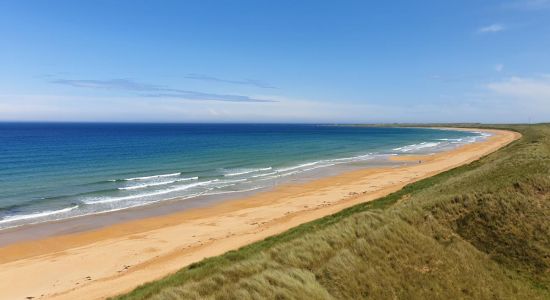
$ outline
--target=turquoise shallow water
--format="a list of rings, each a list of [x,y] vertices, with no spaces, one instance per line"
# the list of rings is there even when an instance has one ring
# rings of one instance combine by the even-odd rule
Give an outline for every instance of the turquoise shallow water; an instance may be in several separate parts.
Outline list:
[[[179,198],[183,201],[202,195],[215,195],[250,191],[274,185],[282,178],[344,165],[368,166],[371,161],[390,155],[435,152],[484,138],[483,133],[411,128],[378,128],[313,125],[257,124],[106,124],[46,123],[0,123],[0,228],[116,210],[150,204],[169,199]]]

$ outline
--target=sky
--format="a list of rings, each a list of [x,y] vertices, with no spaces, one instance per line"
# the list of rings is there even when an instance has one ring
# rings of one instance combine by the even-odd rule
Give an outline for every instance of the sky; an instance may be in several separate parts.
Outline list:
[[[550,0],[356,1],[218,0],[154,1],[132,0],[56,1],[0,0],[0,121],[171,122],[256,122],[329,123],[426,122],[456,122],[521,123],[550,121]]]

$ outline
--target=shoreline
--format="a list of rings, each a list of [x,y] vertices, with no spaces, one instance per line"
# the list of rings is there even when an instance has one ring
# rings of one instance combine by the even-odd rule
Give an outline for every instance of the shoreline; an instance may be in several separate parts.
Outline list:
[[[395,167],[385,167],[361,169],[304,183],[280,185],[270,190],[235,200],[220,202],[213,205],[170,214],[129,221],[93,230],[17,243],[0,248],[0,290],[3,296],[16,299],[25,297],[67,299],[83,298],[96,299],[115,295],[132,289],[145,282],[157,279],[203,258],[220,254],[284,231],[298,225],[336,212],[359,203],[373,200],[400,189],[407,184],[465,164],[497,150],[520,137],[520,133],[498,130],[467,129],[495,133],[482,142],[467,144],[455,149],[431,155],[399,156],[398,161],[414,161],[421,157],[422,163]],[[28,274],[42,274],[29,279]],[[59,270],[72,270],[65,273]]]
[[[389,156],[382,160],[369,160],[368,166],[341,166],[337,168],[324,168],[316,172],[311,172],[305,175],[283,179],[275,185],[250,190],[238,191],[231,193],[212,195],[202,195],[187,199],[178,197],[171,199],[133,207],[82,215],[61,219],[27,224],[0,229],[0,248],[7,246],[14,243],[43,239],[56,236],[72,234],[95,230],[121,223],[147,218],[163,216],[192,209],[213,206],[225,201],[232,201],[246,198],[261,193],[269,192],[278,187],[288,184],[301,184],[320,179],[339,175],[350,171],[384,167],[400,166],[401,162],[390,160]]]

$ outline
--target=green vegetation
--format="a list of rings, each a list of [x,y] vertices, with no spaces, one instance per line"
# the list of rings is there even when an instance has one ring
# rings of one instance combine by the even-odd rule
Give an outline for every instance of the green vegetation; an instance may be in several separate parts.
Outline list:
[[[550,125],[517,125],[506,128],[523,133],[522,139],[494,153],[475,162],[409,185],[400,191],[375,201],[353,207],[234,251],[193,264],[161,280],[143,285],[132,292],[116,299],[254,299],[265,298],[288,299],[354,299],[361,298],[384,299],[392,298],[411,299],[459,299],[464,298],[487,299],[550,299]]]

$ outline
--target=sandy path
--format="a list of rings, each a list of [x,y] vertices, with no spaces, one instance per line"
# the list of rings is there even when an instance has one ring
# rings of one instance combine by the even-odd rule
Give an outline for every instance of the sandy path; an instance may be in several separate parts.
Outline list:
[[[281,232],[298,225],[336,212],[359,203],[373,200],[398,190],[407,184],[472,161],[494,151],[520,137],[518,133],[506,131],[486,130],[496,134],[483,142],[466,145],[454,150],[434,155],[408,158],[416,160],[422,159],[422,163],[401,167],[368,169],[351,172],[306,183],[280,186],[274,190],[239,200],[229,201],[208,207],[123,223],[92,231],[14,244],[0,248],[0,299],[6,299],[80,299],[99,299],[128,291],[140,284],[156,279],[173,272],[184,266],[210,256],[214,256]]]

